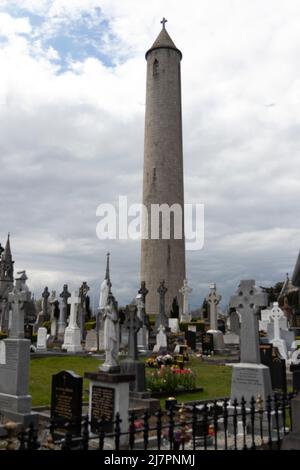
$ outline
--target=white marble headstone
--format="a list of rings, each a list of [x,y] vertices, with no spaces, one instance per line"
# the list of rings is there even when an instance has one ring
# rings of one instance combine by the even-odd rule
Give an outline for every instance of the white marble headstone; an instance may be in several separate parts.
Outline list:
[[[43,327],[41,327],[38,329],[37,340],[37,350],[42,351],[46,351],[47,349],[47,329]]]

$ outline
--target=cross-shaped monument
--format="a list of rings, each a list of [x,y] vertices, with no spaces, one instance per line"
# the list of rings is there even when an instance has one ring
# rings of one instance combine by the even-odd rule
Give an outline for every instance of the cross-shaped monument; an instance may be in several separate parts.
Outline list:
[[[267,294],[257,287],[254,280],[244,280],[246,281],[241,281],[236,294],[231,297],[229,306],[237,309],[241,316],[241,362],[246,363],[251,363],[260,364],[259,338],[258,317],[260,307],[266,307],[268,303]]]
[[[68,290],[68,286],[66,283],[63,287],[63,291],[61,292],[60,297],[62,300],[62,306],[60,310],[60,314],[58,324],[58,334],[59,336],[63,336],[65,330],[67,317],[68,309],[68,300],[71,295],[69,291]]]
[[[284,317],[284,313],[283,312],[279,307],[279,306],[278,302],[274,302],[273,305],[270,316],[274,323],[274,337],[272,341],[273,346],[277,347],[281,355],[287,360],[288,356],[286,342],[281,338],[280,333],[280,326],[279,321]]]
[[[165,25],[168,20],[167,20],[164,16],[161,22],[161,23],[163,27],[163,29],[165,29]]]
[[[217,307],[222,298],[217,292],[215,283],[211,283],[213,284],[210,284],[210,291],[206,298],[207,301],[209,305],[210,319],[210,329],[213,330],[218,330],[218,328]]]
[[[68,298],[68,302],[71,306],[69,323],[67,328],[65,330],[64,339],[64,343],[61,349],[65,349],[69,352],[78,352],[82,350],[80,329],[77,324],[77,319],[78,307],[80,304],[80,300],[79,293],[80,292],[76,291]]]
[[[164,328],[168,328],[168,319],[166,315],[165,308],[165,296],[168,289],[165,285],[165,281],[163,279],[160,284],[159,289],[158,287],[157,291],[159,295],[159,313],[157,316],[156,321],[156,325],[155,326],[157,331],[161,324]]]
[[[260,307],[266,307],[268,303],[268,298],[266,293],[256,286],[254,280],[242,280],[239,285],[236,294],[231,296],[229,306],[237,309],[241,316],[241,340],[240,363],[233,365],[231,396],[232,401],[236,398],[240,401],[243,396],[249,404],[252,396],[256,398],[259,393],[264,401],[272,391],[269,368],[261,363],[259,347],[259,338],[258,315]]]
[[[11,325],[9,334],[9,338],[24,338],[24,316],[25,304],[31,300],[31,293],[27,290],[21,291],[14,289],[13,292],[9,293],[8,300],[12,307],[12,314]]]
[[[42,309],[44,321],[48,321],[50,318],[49,310],[48,299],[50,295],[49,291],[47,286],[46,286],[42,294]]]
[[[84,332],[85,328],[84,327],[86,319],[87,309],[86,305],[87,299],[87,295],[90,288],[87,284],[87,283],[88,282],[84,281],[81,286],[79,290],[80,302],[80,306],[78,318],[78,323],[81,331],[81,335],[83,339],[85,333]]]
[[[181,322],[188,322],[191,320],[191,316],[189,314],[188,295],[192,293],[192,287],[191,289],[188,285],[188,280],[186,279],[184,279],[182,288],[178,291],[182,294],[183,298],[183,307],[181,319]]]
[[[138,359],[137,338],[137,334],[139,330],[142,326],[142,321],[138,318],[137,313],[137,307],[134,305],[128,305],[127,308],[125,324],[129,332],[128,337],[128,359],[136,361]]]

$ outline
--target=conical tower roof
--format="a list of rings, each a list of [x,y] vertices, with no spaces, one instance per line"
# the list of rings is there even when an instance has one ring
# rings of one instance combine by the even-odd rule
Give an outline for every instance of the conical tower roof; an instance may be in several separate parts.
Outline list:
[[[160,32],[158,36],[151,47],[146,53],[146,58],[147,60],[147,55],[152,51],[157,49],[164,48],[176,50],[180,55],[182,58],[182,54],[181,52],[176,46],[167,31],[165,27],[165,23],[166,21],[164,18],[161,23],[163,24],[162,30]]]

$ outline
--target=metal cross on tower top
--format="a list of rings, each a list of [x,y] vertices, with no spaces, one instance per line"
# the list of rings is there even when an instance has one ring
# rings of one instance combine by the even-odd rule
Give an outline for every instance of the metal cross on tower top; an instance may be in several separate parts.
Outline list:
[[[163,29],[165,29],[165,24],[167,21],[167,20],[164,16],[161,22],[162,26],[163,24]]]

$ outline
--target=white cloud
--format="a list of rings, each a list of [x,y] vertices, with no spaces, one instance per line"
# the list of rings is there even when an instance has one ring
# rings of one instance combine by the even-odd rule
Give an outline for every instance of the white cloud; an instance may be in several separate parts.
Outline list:
[[[6,231],[12,230],[12,243],[16,261],[31,272],[35,288],[52,283],[52,287],[84,277],[96,287],[104,273],[105,251],[110,248],[115,265],[113,281],[117,296],[124,302],[132,298],[138,284],[139,244],[101,243],[95,238],[95,210],[99,202],[115,202],[120,194],[128,194],[133,202],[139,202],[141,197],[146,63],[143,55],[153,42],[160,29],[159,21],[164,14],[168,19],[167,28],[183,55],[182,67],[185,183],[186,202],[203,202],[205,206],[206,241],[203,251],[188,253],[188,275],[194,289],[192,303],[200,304],[205,293],[204,285],[217,280],[225,301],[241,277],[256,277],[261,282],[276,282],[292,269],[298,249],[299,231],[298,203],[300,190],[297,177],[299,173],[300,35],[297,21],[300,11],[299,2],[291,0],[285,4],[278,0],[209,1],[181,3],[168,0],[147,2],[136,1],[97,0],[34,1],[14,2],[22,11],[17,18],[12,16],[12,2],[2,2],[3,11],[0,15],[0,29],[7,39],[0,46],[0,92],[0,152],[1,166],[0,207],[2,216],[1,233],[3,239]],[[58,30],[76,24],[83,13],[90,13],[93,23],[99,20],[99,12],[101,8],[101,17],[109,22],[101,47],[115,65],[111,68],[93,56],[83,60],[70,56],[67,70],[62,70],[57,62],[61,56],[59,48],[45,43],[43,38],[55,36]],[[29,14],[44,15],[43,24],[35,27]]]

